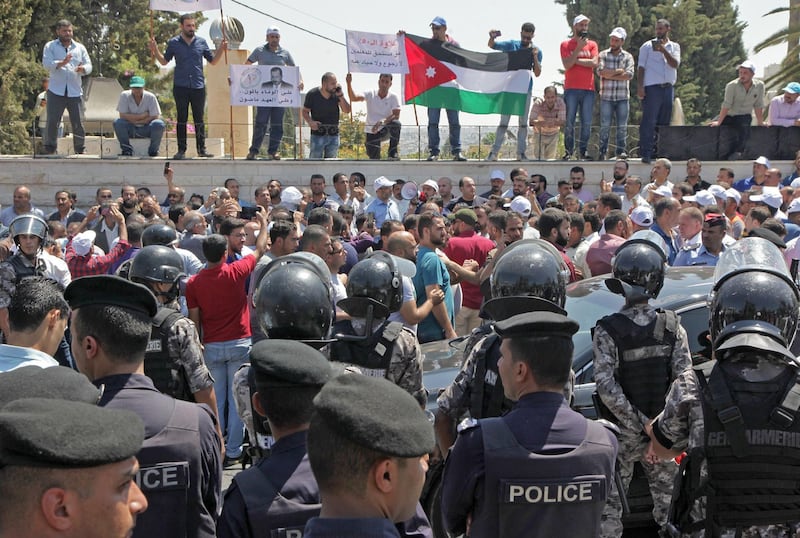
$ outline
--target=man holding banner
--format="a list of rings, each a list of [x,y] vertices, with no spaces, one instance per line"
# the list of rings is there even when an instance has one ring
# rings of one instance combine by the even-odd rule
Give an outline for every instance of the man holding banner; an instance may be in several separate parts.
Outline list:
[[[184,159],[187,146],[187,127],[189,107],[191,105],[195,129],[197,153],[198,157],[214,157],[206,151],[205,138],[204,112],[206,95],[203,67],[203,57],[214,66],[227,48],[227,41],[223,39],[218,49],[212,54],[207,42],[202,38],[195,35],[196,29],[195,15],[187,13],[180,16],[181,33],[168,41],[166,52],[162,54],[153,36],[149,42],[150,49],[162,66],[166,65],[174,58],[175,62],[173,93],[177,110],[177,129],[178,151],[173,157],[174,161]]]
[[[280,160],[279,148],[283,135],[283,118],[285,108],[274,106],[258,106],[256,114],[252,143],[246,158],[248,160],[254,160],[260,149],[268,126],[270,131],[267,151],[271,159]],[[295,66],[295,62],[289,51],[280,46],[280,28],[272,26],[267,28],[266,35],[267,42],[254,50],[247,59],[246,64],[285,66]],[[271,80],[272,84],[281,85],[288,84],[281,79],[277,81]],[[302,91],[304,85],[301,78],[297,88]]]

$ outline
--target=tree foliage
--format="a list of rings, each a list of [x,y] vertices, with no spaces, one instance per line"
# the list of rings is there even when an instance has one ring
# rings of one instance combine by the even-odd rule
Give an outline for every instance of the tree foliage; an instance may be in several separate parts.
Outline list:
[[[608,48],[608,35],[613,28],[619,26],[626,28],[628,35],[624,48],[633,54],[638,66],[638,54],[640,46],[655,35],[655,24],[658,19],[665,18],[671,22],[671,39],[681,45],[681,59],[675,91],[682,103],[687,124],[697,124],[709,120],[719,112],[725,84],[736,77],[735,66],[745,58],[742,33],[746,24],[738,20],[738,11],[731,0],[676,0],[672,2],[652,0],[610,0],[601,3],[588,0],[555,0],[566,7],[566,17],[568,26],[576,15],[583,13],[591,19],[590,32],[601,50]],[[641,107],[635,91],[637,76],[631,82],[631,123],[638,123],[641,117]]]
[[[791,82],[800,80],[800,0],[789,0],[789,7],[777,8],[765,14],[767,16],[789,12],[789,24],[772,34],[755,46],[756,53],[773,45],[786,44],[787,52],[781,63],[781,69],[774,76],[767,78],[765,82],[770,86],[782,87]]]
[[[170,12],[150,12],[148,0],[90,0],[86,2],[75,0],[3,0],[0,4],[0,42],[5,50],[0,60],[0,153],[23,153],[31,150],[25,127],[31,125],[35,114],[34,107],[36,95],[41,91],[41,79],[48,74],[41,64],[43,46],[56,37],[54,24],[61,19],[70,20],[74,27],[74,39],[85,46],[93,63],[92,77],[101,76],[119,79],[124,88],[133,73],[146,77],[148,89],[157,93],[165,116],[174,108],[170,91],[171,77],[162,77],[148,47],[149,35],[153,34],[163,50],[167,40],[178,32],[178,14]],[[198,25],[206,20],[202,13],[197,13]]]

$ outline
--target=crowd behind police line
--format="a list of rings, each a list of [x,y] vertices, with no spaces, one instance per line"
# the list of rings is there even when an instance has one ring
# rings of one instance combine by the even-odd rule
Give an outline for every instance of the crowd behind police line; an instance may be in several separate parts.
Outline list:
[[[656,126],[670,125],[681,56],[680,44],[670,39],[671,25],[667,19],[659,19],[654,27],[655,38],[642,43],[636,58],[624,48],[628,30],[616,26],[607,37],[609,47],[603,50],[589,36],[590,18],[582,14],[573,18],[571,36],[560,44],[559,55],[565,71],[563,99],[551,85],[534,101],[529,87],[524,113],[520,115],[515,159],[527,161],[528,127],[533,127],[532,156],[537,159],[556,159],[559,136],[563,127],[565,151],[562,160],[626,157],[630,150],[627,140],[631,80],[636,80],[636,92],[642,106],[639,154],[643,163],[651,163],[656,150]],[[338,157],[340,112],[349,113],[353,102],[366,102],[365,145],[369,159],[381,159],[381,142],[389,138],[388,160],[399,160],[400,118],[401,104],[397,95],[391,92],[392,74],[378,76],[378,90],[354,91],[351,74],[346,75],[347,95],[333,72],[325,72],[318,87],[309,90],[303,105],[303,118],[311,126],[310,155],[313,160]],[[44,45],[43,64],[50,74],[44,92],[38,96],[39,121],[45,124],[43,154],[56,154],[56,138],[65,108],[69,111],[75,153],[85,153],[84,130],[81,121],[82,78],[92,73],[92,62],[84,46],[73,40],[73,24],[63,18],[55,24],[56,39]],[[204,113],[206,94],[203,59],[215,65],[228,47],[224,38],[213,53],[204,39],[196,35],[197,25],[193,14],[184,14],[179,18],[180,33],[169,40],[164,53],[153,37],[148,46],[160,66],[175,60],[173,95],[177,108],[177,161],[186,157],[189,107],[192,111],[198,157],[214,157],[206,151]],[[735,140],[727,159],[742,160],[753,123],[781,128],[800,123],[800,84],[792,82],[767,104],[764,83],[754,78],[756,69],[752,61],[744,60],[734,67],[738,76],[727,84],[720,112],[709,126],[729,126],[735,130]],[[155,94],[144,90],[145,80],[137,75],[119,98],[119,116],[114,125],[122,156],[132,156],[131,137],[150,138],[149,157],[157,156],[164,126]],[[268,157],[280,160],[280,145],[283,134],[283,107],[257,107],[254,133],[246,159],[256,160],[269,128]],[[533,77],[541,75],[542,49],[534,43],[535,25],[529,21],[522,24],[519,39],[498,40],[502,32],[490,29],[487,48],[507,52],[530,49]],[[245,63],[276,66],[296,66],[292,53],[281,46],[281,30],[275,25],[266,28],[265,43],[254,50]],[[430,21],[431,37],[420,46],[433,50],[447,43],[456,44],[443,17],[437,16]],[[428,108],[428,161],[440,159],[439,108]],[[456,161],[466,161],[461,145],[459,109],[447,109],[451,153]],[[588,146],[595,98],[600,95],[600,131],[599,154],[590,155]],[[487,161],[497,161],[511,116],[502,114]],[[270,82],[262,83],[263,88],[288,86],[280,67],[272,67]],[[612,123],[617,128],[615,141],[609,140]],[[577,145],[575,133],[577,116],[581,116]],[[297,88],[305,87],[301,76]],[[763,111],[769,105],[767,118]]]
[[[29,188],[17,187],[13,203],[0,217],[11,218],[0,271],[3,295],[4,370],[24,364],[76,367],[104,391],[99,404],[138,411],[146,430],[138,484],[151,501],[150,515],[139,518],[139,533],[163,525],[154,506],[174,513],[173,488],[195,498],[185,517],[169,522],[212,536],[220,505],[219,472],[243,460],[243,416],[252,439],[272,437],[262,448],[285,455],[300,470],[306,446],[295,434],[306,426],[313,408],[283,424],[254,393],[321,383],[303,376],[282,380],[273,373],[260,382],[255,341],[299,340],[315,348],[330,344],[330,355],[341,368],[391,380],[419,406],[426,400],[418,341],[483,331],[457,322],[454,288],[461,287],[462,310],[468,312],[466,283],[479,284],[494,272],[493,304],[478,302],[478,325],[486,309],[502,344],[503,331],[528,343],[496,355],[497,378],[508,377],[511,390],[483,396],[508,401],[508,427],[542,405],[554,406],[552,420],[576,427],[566,438],[551,437],[543,423],[544,437],[518,440],[527,450],[537,452],[555,442],[578,445],[590,438],[583,421],[563,405],[569,384],[571,321],[563,317],[563,286],[584,274],[618,273],[613,266],[623,248],[647,242],[665,267],[671,255],[670,236],[700,241],[675,248],[675,261],[698,251],[697,264],[715,265],[727,250],[747,249],[749,236],[771,240],[770,266],[791,268],[792,244],[787,249],[781,238],[789,224],[774,218],[791,186],[779,190],[780,176],[759,157],[742,193],[723,184],[729,172],[721,169],[716,184],[702,188],[700,162],[687,162],[687,180],[666,191],[672,166],[666,159],[656,160],[648,187],[625,175],[626,161],[615,162],[613,181],[604,184],[597,202],[591,194],[580,214],[584,171],[575,166],[555,197],[547,194],[545,177],[515,167],[508,192],[501,173],[492,172],[491,190],[478,196],[473,178],[461,178],[456,199],[449,178],[425,181],[415,197],[403,196],[403,183],[380,177],[374,180],[372,197],[361,173],[334,175],[334,194],[325,194],[325,177],[313,175],[307,192],[272,181],[256,190],[256,204],[245,202],[233,177],[189,208],[170,168],[165,173],[168,194],[163,205],[146,189],[124,184],[116,201],[110,188],[98,188],[95,204],[84,214],[66,191],[56,193],[57,210],[46,223],[31,203]],[[614,495],[609,465],[591,472],[606,479],[566,482],[551,489],[523,484],[506,489],[511,503],[556,497],[591,500],[590,521]],[[549,261],[557,292],[545,296],[538,281],[528,289],[501,288],[500,268],[531,247],[524,238],[539,235],[532,254]],[[740,329],[757,337],[732,348],[766,348],[766,364],[784,354],[796,307],[781,305],[778,333],[760,327]],[[642,428],[667,450],[682,446],[681,436],[697,425],[681,423],[680,405],[663,430],[652,426],[653,411],[641,412],[641,428],[619,423],[620,436],[627,429],[639,436],[633,457],[641,450]],[[354,428],[352,442],[370,445],[377,417],[364,417],[360,405],[335,416]],[[542,371],[523,351],[557,344],[536,339],[536,329],[567,346],[552,356],[554,371]],[[567,248],[584,226],[573,225],[580,217],[600,237],[585,249],[584,263],[575,263]],[[392,522],[403,522],[405,534],[431,532],[418,506],[398,511]],[[384,455],[416,457],[432,448],[422,433],[410,449],[384,447]],[[606,459],[617,453],[616,436],[591,430]],[[626,215],[614,188],[621,186],[629,202],[643,189],[649,196]],[[451,476],[479,478],[491,468],[474,467],[474,454],[465,458],[471,473],[450,472]],[[739,241],[728,234],[744,205],[750,204]],[[168,327],[156,326],[150,319],[168,309],[177,321]],[[236,376],[249,360],[254,380],[237,386]],[[476,424],[465,426],[474,450],[480,450]],[[40,317],[27,310],[37,298],[52,301],[40,306]],[[645,442],[647,462],[657,462],[657,448]],[[205,404],[200,407],[178,402],[157,391]],[[454,439],[445,444],[437,415],[438,444],[446,451]],[[515,356],[511,369],[504,371],[500,357]],[[326,340],[332,331],[345,335],[337,345]],[[507,511],[491,509],[482,526]],[[663,502],[654,516],[666,528]],[[249,473],[231,491],[246,491]],[[71,308],[71,346],[64,335]],[[251,515],[230,517],[246,528]],[[98,239],[108,240],[109,255],[97,247]],[[722,429],[714,439],[734,438],[735,434]],[[474,510],[490,508],[482,494]],[[510,463],[520,454],[505,444]],[[792,415],[792,400],[777,407]],[[126,275],[130,281],[107,277],[108,272]],[[786,209],[791,216],[800,208],[791,201]],[[455,529],[466,522],[449,514]],[[635,401],[620,381],[624,400]],[[700,443],[693,428],[690,449]],[[57,285],[67,286],[66,305]],[[307,293],[317,281],[320,296]],[[519,295],[541,299],[518,303]],[[727,322],[723,320],[715,332],[723,334]],[[632,224],[645,228],[649,228],[630,234]],[[784,436],[760,435],[757,439],[778,439]],[[785,378],[780,361],[774,371]],[[353,267],[345,268],[352,249]],[[668,377],[681,379],[679,368]],[[604,524],[615,516],[602,514]]]

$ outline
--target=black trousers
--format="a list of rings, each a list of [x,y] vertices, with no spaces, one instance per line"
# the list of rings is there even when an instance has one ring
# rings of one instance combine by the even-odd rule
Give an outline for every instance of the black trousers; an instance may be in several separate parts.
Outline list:
[[[206,148],[205,139],[204,111],[206,96],[206,92],[205,88],[196,89],[174,86],[173,91],[177,112],[177,126],[176,126],[178,146],[178,151],[185,152],[187,147],[187,127],[189,107],[191,105],[194,124],[195,128],[196,144],[198,152],[204,152]]]

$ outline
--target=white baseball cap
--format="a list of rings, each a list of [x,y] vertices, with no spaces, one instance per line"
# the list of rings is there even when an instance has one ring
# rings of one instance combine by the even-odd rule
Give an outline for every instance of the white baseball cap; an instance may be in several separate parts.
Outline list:
[[[738,190],[731,188],[729,188],[725,190],[725,197],[734,199],[736,201],[737,205],[741,202],[741,195]]]
[[[78,234],[73,238],[72,243],[75,253],[79,256],[85,256],[92,251],[92,246],[96,237],[96,232],[92,230],[88,230]]]
[[[672,198],[672,191],[669,186],[665,185],[661,185],[663,186],[658,187],[652,191],[654,193],[653,194],[665,197],[666,198]]]
[[[695,195],[689,196],[685,196],[681,199],[690,202],[695,202],[700,206],[704,207],[716,204],[716,197],[711,193],[707,190],[699,190]]]
[[[494,169],[490,174],[490,180],[499,179],[505,181],[505,176],[502,170],[496,169]]]
[[[762,202],[773,208],[779,209],[783,202],[783,196],[777,188],[764,188],[762,193],[758,195],[750,195],[750,201],[755,202]]]
[[[427,186],[432,187],[434,191],[438,193],[439,188],[438,185],[436,181],[432,179],[429,179],[422,183],[422,186]]]
[[[376,191],[381,188],[390,187],[394,186],[395,182],[389,179],[384,176],[380,176],[374,180],[374,188]]]
[[[753,163],[763,165],[767,167],[768,168],[770,168],[770,161],[764,156],[759,156],[758,158],[753,161]]]
[[[640,226],[650,227],[653,223],[653,213],[652,209],[648,206],[643,205],[635,208],[631,211],[630,216],[631,221]]]
[[[571,25],[575,26],[580,23],[584,21],[590,21],[591,19],[585,15],[581,14],[580,14],[573,18],[573,24]]]
[[[624,41],[627,37],[627,33],[625,29],[621,27],[615,27],[608,36],[615,37],[616,37]]]
[[[273,26],[271,26],[267,28],[266,33],[267,36],[272,35],[276,35],[280,36],[281,33],[279,27]]]
[[[800,198],[794,198],[787,209],[786,213],[788,214],[800,212]]]
[[[525,217],[529,216],[531,212],[531,203],[528,199],[523,196],[516,196],[511,202],[505,205],[510,211],[513,211],[518,213]]]

